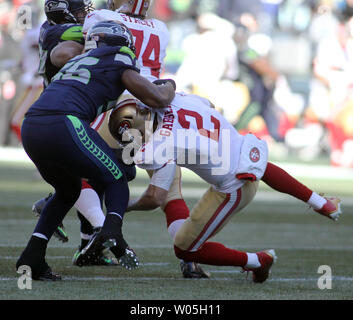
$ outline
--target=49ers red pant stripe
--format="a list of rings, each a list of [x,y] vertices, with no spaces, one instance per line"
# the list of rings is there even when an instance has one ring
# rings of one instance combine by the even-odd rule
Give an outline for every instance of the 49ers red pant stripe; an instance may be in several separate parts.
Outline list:
[[[197,251],[204,242],[208,239],[221,227],[224,222],[237,207],[239,205],[241,198],[241,189],[238,189],[237,192],[231,193],[232,194],[227,194],[226,198],[222,203],[217,209],[203,229],[199,235],[187,250],[190,251]]]

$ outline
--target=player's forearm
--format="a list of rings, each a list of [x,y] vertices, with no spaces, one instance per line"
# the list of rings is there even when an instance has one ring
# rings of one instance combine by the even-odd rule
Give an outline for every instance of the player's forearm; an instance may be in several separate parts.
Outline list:
[[[163,85],[156,85],[152,83],[143,77],[135,71],[131,70],[126,70],[122,76],[122,81],[128,91],[145,104],[153,108],[162,108],[166,107],[170,104],[173,99],[175,95],[175,89],[172,83],[168,82]]]
[[[147,195],[144,195],[139,198],[131,199],[130,198],[128,204],[127,211],[143,211],[152,210],[157,208],[161,205],[152,197]]]
[[[84,46],[78,43],[79,42],[71,41],[64,41],[66,42],[59,43],[52,51],[50,55],[50,58],[53,65],[60,68],[64,66],[69,60],[82,53],[83,47]]]
[[[128,205],[127,211],[132,211],[134,210],[139,211],[152,210],[159,207],[165,202],[168,192],[168,191],[156,186],[152,184],[150,184],[147,189],[141,196],[140,198],[134,199],[130,199]]]
[[[172,85],[168,83],[166,85],[160,86],[153,85],[153,87],[148,89],[150,89],[150,94],[140,99],[141,101],[152,108],[164,108],[168,106],[171,102],[173,99],[175,95],[175,91]]]

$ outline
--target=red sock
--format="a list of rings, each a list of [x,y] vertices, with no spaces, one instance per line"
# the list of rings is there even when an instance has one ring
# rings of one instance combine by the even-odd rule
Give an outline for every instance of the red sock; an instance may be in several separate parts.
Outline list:
[[[82,179],[82,185],[81,189],[93,189],[91,185],[85,180]]]
[[[269,162],[264,175],[261,180],[263,181],[272,188],[280,192],[289,194],[305,202],[309,200],[313,192],[313,191],[309,189],[304,185],[290,175],[284,170],[277,166]]]
[[[177,220],[182,219],[187,219],[189,216],[189,209],[183,199],[177,199],[175,200],[169,201],[165,207],[164,210],[166,217],[167,223],[167,227],[169,227],[171,223]]]
[[[185,251],[178,248],[179,247],[174,246],[175,253],[178,258],[187,261],[191,261],[204,264],[222,266],[245,266],[248,260],[246,252],[242,252],[225,247],[223,244],[215,242],[206,242],[200,249],[194,252]]]

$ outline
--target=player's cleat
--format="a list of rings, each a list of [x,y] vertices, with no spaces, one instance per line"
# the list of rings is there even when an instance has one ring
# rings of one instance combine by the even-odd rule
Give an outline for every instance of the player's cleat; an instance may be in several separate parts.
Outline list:
[[[54,235],[59,241],[65,242],[64,243],[68,242],[69,239],[67,234],[62,223],[60,223],[60,224],[54,232],[53,236]]]
[[[76,265],[81,266],[85,265],[88,261],[96,259],[100,256],[105,249],[109,249],[113,252],[117,259],[119,265],[129,270],[136,269],[139,265],[139,261],[134,251],[125,244],[125,242],[120,235],[115,236],[106,236],[101,234],[100,230],[97,230],[93,235],[86,247],[81,250],[79,255],[76,260]],[[118,241],[119,238],[122,241]]]
[[[97,236],[101,230],[101,228],[96,228],[90,240],[86,246],[77,252],[75,254],[73,258],[73,264],[80,267],[90,265],[92,261],[96,261],[103,253],[104,248],[101,244],[96,241]]]
[[[339,198],[335,197],[325,197],[325,198],[327,201],[325,205],[320,209],[315,211],[320,214],[327,217],[332,220],[337,221],[341,213],[342,213],[341,208],[341,201]]]
[[[53,272],[49,266],[47,267],[49,268],[36,279],[33,280],[48,281],[58,281],[62,280],[62,277],[58,274]]]
[[[50,194],[46,197],[39,200],[34,203],[32,207],[32,211],[35,215],[39,217],[44,207],[48,201],[52,196],[52,193],[48,193]],[[60,241],[65,242],[63,243],[68,242],[69,239],[67,234],[62,223],[60,223],[60,224],[55,231],[53,235]]]
[[[48,193],[50,194],[46,197],[39,200],[34,203],[32,207],[32,211],[35,215],[39,217],[45,205],[52,196],[52,193]]]
[[[80,246],[79,248],[75,253],[72,260],[73,265],[79,266],[118,266],[119,264],[116,259],[106,256],[103,252],[96,258],[91,260],[87,259],[86,258],[83,262],[81,257],[80,259],[81,252],[80,248]],[[81,261],[80,265],[79,265],[77,261],[80,261],[81,259]]]
[[[197,263],[193,262],[186,262],[182,260],[180,262],[181,273],[182,272],[184,278],[210,278],[210,273],[203,270]]]
[[[45,262],[45,261],[41,263],[36,265],[36,266],[31,268],[30,273],[32,280],[47,281],[58,281],[62,280],[61,276],[58,274],[53,272],[49,265]],[[21,258],[20,257],[16,264],[16,269],[18,270],[21,266],[26,265],[24,266],[32,265],[29,263],[27,263]]]
[[[139,260],[134,251],[132,248],[127,247],[125,250],[125,253],[118,259],[119,265],[129,270],[135,269],[138,268],[139,264]]]
[[[269,276],[271,267],[275,262],[277,259],[277,257],[275,253],[275,250],[271,249],[269,250],[262,251],[256,253],[260,262],[261,266],[257,268],[243,268],[243,270],[248,272],[252,270],[252,276],[253,282],[257,283],[261,283],[265,281],[266,281]]]

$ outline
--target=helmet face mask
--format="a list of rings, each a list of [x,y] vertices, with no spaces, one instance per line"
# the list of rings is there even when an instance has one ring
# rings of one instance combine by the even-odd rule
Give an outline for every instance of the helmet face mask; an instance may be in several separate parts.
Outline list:
[[[103,21],[97,23],[88,30],[86,37],[86,41],[85,50],[87,50],[103,46],[125,46],[131,49],[135,54],[134,40],[130,30],[126,27],[123,23],[115,21]]]
[[[72,23],[83,23],[86,16],[89,12],[93,10],[93,5],[91,0],[46,0],[44,9],[48,21],[53,24]]]
[[[114,110],[111,112],[108,124],[109,130],[112,135],[122,147],[132,142],[136,145],[140,146],[141,143],[148,141],[153,132],[154,112],[142,105],[138,100],[132,99],[127,99],[117,104]]]
[[[127,0],[107,0],[107,8],[110,10],[114,11],[121,7],[123,4],[127,2]]]
[[[117,10],[122,13],[123,13],[134,16],[141,17],[145,17],[150,6],[151,0],[108,0],[107,2],[107,6],[109,9],[114,11]]]

